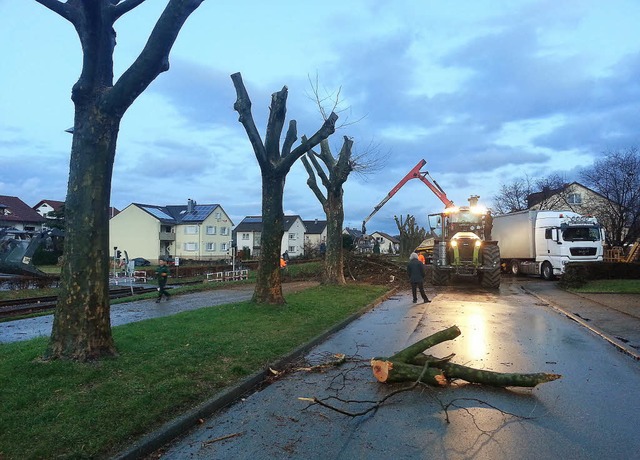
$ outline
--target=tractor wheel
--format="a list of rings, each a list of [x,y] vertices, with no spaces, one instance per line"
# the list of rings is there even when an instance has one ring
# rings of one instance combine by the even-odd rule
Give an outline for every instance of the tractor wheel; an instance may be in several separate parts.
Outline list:
[[[480,280],[482,287],[489,289],[498,289],[500,286],[501,275],[500,270],[500,251],[498,246],[492,245],[488,245],[483,248],[483,267],[493,267],[492,269],[483,271],[483,275]]]
[[[542,264],[541,270],[541,274],[542,278],[548,281],[552,281],[555,277],[553,273],[553,268],[551,264],[547,261]]]
[[[449,273],[447,271],[438,269],[435,265],[432,268],[432,274],[431,281],[432,285],[437,286],[443,286],[448,284],[450,277]]]

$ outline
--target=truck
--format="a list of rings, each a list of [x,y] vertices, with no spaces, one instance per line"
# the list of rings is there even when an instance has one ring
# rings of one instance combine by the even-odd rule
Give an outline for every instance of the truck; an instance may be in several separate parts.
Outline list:
[[[478,205],[479,196],[475,195],[469,198],[469,206],[448,206],[443,212],[429,215],[429,222],[433,236],[432,275],[432,285],[445,285],[449,283],[454,275],[466,277],[476,277],[484,289],[499,289],[501,279],[500,254],[501,249],[491,234],[492,217],[491,212],[482,206]]]
[[[565,266],[571,262],[603,262],[603,252],[604,230],[594,217],[581,215],[571,211],[551,211],[528,210],[493,216],[492,236],[499,242],[501,253],[500,261],[502,270],[516,275],[523,274],[539,275],[546,280],[551,280],[565,273]]]

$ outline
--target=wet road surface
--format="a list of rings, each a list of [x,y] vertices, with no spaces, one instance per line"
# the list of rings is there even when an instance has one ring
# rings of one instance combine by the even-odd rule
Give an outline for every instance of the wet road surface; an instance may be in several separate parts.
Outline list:
[[[328,352],[359,356],[363,362],[350,362],[346,367],[321,373],[295,372],[208,419],[189,434],[168,447],[161,458],[174,459],[482,459],[637,459],[640,445],[637,427],[640,423],[640,364],[631,357],[616,350],[594,333],[525,292],[517,282],[505,282],[497,295],[470,288],[445,288],[436,295],[431,304],[412,304],[409,291],[403,291],[387,300],[314,349],[307,358],[313,363]],[[425,336],[455,324],[459,326],[463,335],[430,350],[436,357],[456,353],[453,362],[501,372],[547,372],[563,374],[563,378],[531,389],[497,389],[461,383],[445,389],[426,388],[400,394],[374,413],[354,419],[303,401],[298,397],[339,397],[346,400],[378,400],[398,386],[381,385],[373,379],[367,360],[375,356],[388,356]],[[341,407],[355,412],[367,404],[348,404]],[[442,406],[449,404],[448,421]]]

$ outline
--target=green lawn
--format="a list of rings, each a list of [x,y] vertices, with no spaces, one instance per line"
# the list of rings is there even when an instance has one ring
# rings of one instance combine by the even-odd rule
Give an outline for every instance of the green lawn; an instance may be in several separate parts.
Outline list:
[[[47,339],[41,338],[24,342],[0,345],[0,459],[49,458],[107,458],[120,451],[136,439],[231,385],[266,366],[365,306],[385,292],[384,286],[351,285],[342,287],[322,286],[287,295],[285,306],[260,306],[247,302],[216,306],[116,327],[113,331],[120,357],[91,364],[82,364],[60,361],[44,362],[40,359],[45,349]]]

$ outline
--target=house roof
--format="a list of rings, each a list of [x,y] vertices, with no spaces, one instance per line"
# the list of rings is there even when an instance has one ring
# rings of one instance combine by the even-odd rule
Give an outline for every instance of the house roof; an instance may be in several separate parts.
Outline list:
[[[322,234],[325,229],[327,225],[327,221],[325,220],[313,219],[315,220],[303,220],[303,223],[306,229],[306,233],[311,234]]]
[[[161,222],[169,224],[179,224],[200,223],[207,219],[212,214],[216,208],[223,208],[218,204],[209,204],[199,205],[195,203],[188,205],[168,205],[164,206],[134,203],[131,204],[150,214]],[[233,225],[232,221],[229,219],[230,225]]]
[[[399,243],[399,239],[386,233],[378,231],[374,232],[373,231],[372,235],[377,234],[392,242],[393,243]]]
[[[345,232],[355,239],[361,238],[364,236],[363,235],[362,231],[355,228],[353,228],[345,227],[345,228],[343,232],[344,234]]]
[[[17,197],[0,195],[0,222],[7,223],[15,223],[19,222],[34,223],[43,223],[47,220],[33,209]]]
[[[234,231],[235,233],[240,232],[261,232],[263,227],[262,222],[262,216],[247,216],[235,227]],[[302,220],[299,215],[294,215],[286,216],[285,214],[283,223],[284,229],[287,232],[298,219],[302,222],[306,229],[305,221]]]
[[[574,181],[574,182],[565,184],[561,187],[554,189],[548,189],[533,193],[527,196],[527,204],[529,208],[535,206],[543,201],[563,192],[573,186],[581,187],[586,190],[595,195],[599,196],[604,199],[606,198],[597,192],[582,184],[578,182]]]
[[[64,206],[65,202],[63,201],[54,200],[50,200],[44,199],[46,200],[41,200],[35,205],[33,207],[34,211],[44,204],[47,204],[56,211],[59,211],[62,206]]]

